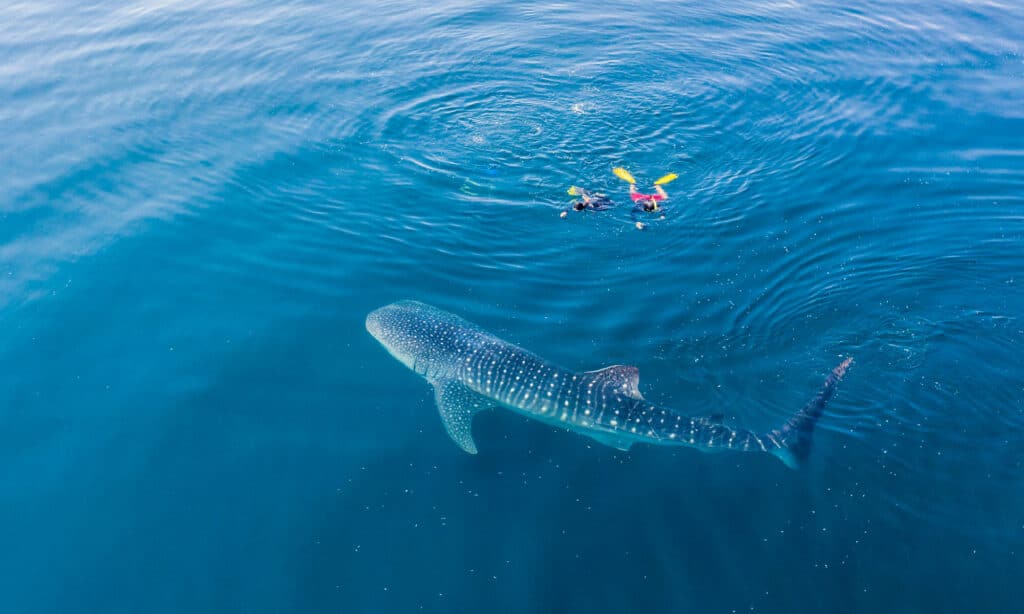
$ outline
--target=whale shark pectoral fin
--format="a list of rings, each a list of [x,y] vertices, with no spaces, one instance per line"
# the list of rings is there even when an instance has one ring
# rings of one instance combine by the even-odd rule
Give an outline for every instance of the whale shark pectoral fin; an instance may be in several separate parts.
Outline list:
[[[589,376],[596,382],[605,382],[622,391],[625,395],[638,400],[643,400],[643,397],[638,388],[639,382],[639,370],[636,366],[615,365],[601,369],[584,373]]]
[[[468,388],[464,385],[454,380],[435,380],[431,382],[435,390],[435,397],[442,423],[450,437],[461,449],[470,454],[477,454],[477,448],[472,436],[472,421],[474,416],[481,411],[495,407],[494,402]]]
[[[628,451],[632,445],[633,441],[615,435],[599,433],[586,433],[586,435],[601,444],[623,451]]]

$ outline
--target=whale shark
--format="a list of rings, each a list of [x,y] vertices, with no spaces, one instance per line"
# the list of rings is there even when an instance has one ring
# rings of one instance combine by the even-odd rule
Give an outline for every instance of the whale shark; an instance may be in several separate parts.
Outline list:
[[[770,453],[792,469],[800,468],[809,455],[813,430],[853,358],[847,358],[831,371],[817,395],[778,428],[761,433],[726,425],[722,415],[688,416],[673,409],[648,403],[639,390],[639,370],[634,366],[615,365],[592,371],[577,372],[561,368],[526,350],[501,339],[458,316],[418,301],[402,300],[369,312],[365,324],[369,332],[392,356],[431,383],[442,422],[450,438],[464,451],[476,455],[477,447],[472,435],[473,416],[486,409],[505,408],[530,418],[586,436],[602,444],[627,452],[635,443],[692,447],[705,451],[732,451]]]

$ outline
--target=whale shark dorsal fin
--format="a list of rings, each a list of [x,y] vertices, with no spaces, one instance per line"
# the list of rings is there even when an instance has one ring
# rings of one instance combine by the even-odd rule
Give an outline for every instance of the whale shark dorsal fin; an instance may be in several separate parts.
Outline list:
[[[435,397],[441,419],[444,426],[451,439],[462,449],[469,454],[477,454],[477,448],[472,436],[472,419],[478,412],[494,407],[494,403],[485,397],[471,390],[464,385],[454,380],[431,380],[435,393]]]
[[[596,381],[608,383],[622,391],[626,395],[634,399],[643,400],[643,397],[638,388],[639,382],[639,370],[636,366],[614,365],[601,369],[585,373]]]

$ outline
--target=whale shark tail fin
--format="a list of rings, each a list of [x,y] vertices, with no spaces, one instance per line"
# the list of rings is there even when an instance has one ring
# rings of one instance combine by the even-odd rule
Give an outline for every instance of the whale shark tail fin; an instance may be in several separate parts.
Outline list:
[[[852,363],[854,358],[849,357],[832,370],[817,395],[801,409],[791,416],[781,428],[771,431],[768,438],[779,445],[770,452],[780,459],[788,468],[799,469],[806,460],[810,452],[814,427],[823,413],[825,406],[834,394],[836,386]]]

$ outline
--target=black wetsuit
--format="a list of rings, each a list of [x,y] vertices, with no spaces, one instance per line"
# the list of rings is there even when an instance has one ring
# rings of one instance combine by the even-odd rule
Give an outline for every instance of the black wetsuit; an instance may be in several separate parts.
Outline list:
[[[607,209],[613,206],[613,202],[608,198],[604,196],[596,196],[589,199],[589,201],[583,200],[575,201],[572,206],[573,209],[577,211],[590,210],[597,211]]]
[[[593,194],[585,190],[580,189],[580,195],[584,197],[572,203],[571,208],[576,211],[598,211],[607,209],[613,206],[613,202],[606,196],[602,194]]]

